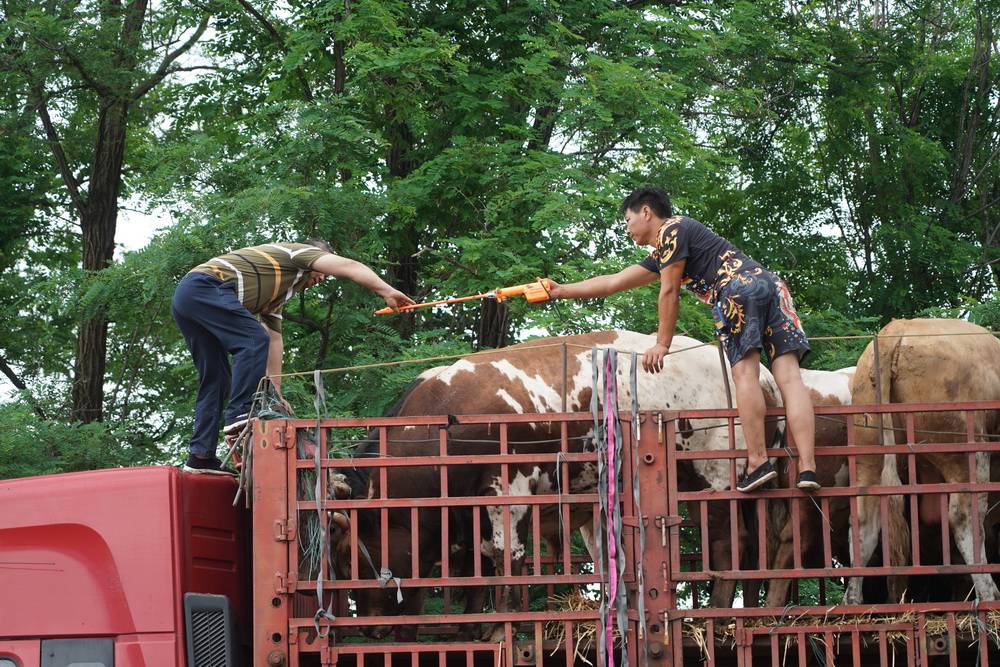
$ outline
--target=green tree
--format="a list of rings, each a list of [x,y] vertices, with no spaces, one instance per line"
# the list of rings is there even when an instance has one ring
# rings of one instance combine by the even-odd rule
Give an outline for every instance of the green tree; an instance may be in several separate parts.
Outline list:
[[[147,132],[157,112],[155,105],[143,106],[148,94],[168,76],[182,69],[175,61],[191,49],[208,27],[210,15],[197,3],[150,7],[146,0],[61,3],[11,0],[1,6],[5,43],[4,84],[18,91],[26,107],[37,113],[40,135],[33,138],[51,153],[53,171],[61,178],[63,207],[79,226],[82,267],[89,279],[109,265],[113,256],[120,199],[123,195],[127,136]],[[102,420],[108,327],[107,315],[100,309],[85,313],[77,328],[71,418],[85,422]]]

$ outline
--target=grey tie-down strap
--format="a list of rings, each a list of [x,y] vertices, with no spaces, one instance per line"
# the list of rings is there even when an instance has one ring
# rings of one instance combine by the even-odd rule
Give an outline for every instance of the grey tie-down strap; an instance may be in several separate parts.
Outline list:
[[[594,444],[597,455],[599,511],[597,532],[594,537],[597,549],[596,565],[601,585],[601,603],[599,609],[600,624],[596,632],[598,651],[598,664],[606,660],[605,631],[608,615],[605,576],[607,550],[601,544],[605,531],[607,507],[607,499],[602,490],[607,487],[606,448],[599,417],[600,371],[599,348],[595,345],[591,349],[592,372],[592,385],[591,408],[593,419]]]
[[[395,583],[397,588],[397,604],[402,604],[404,598],[401,589],[401,579],[394,576],[389,568],[385,568],[377,569],[365,544],[359,539],[358,543],[359,551],[366,559],[379,583],[379,587],[383,589],[387,587],[388,583],[391,581]]]
[[[324,608],[323,580],[323,565],[326,564],[331,574],[331,579],[335,578],[330,557],[330,547],[327,533],[328,527],[324,519],[323,502],[326,494],[322,493],[322,485],[323,473],[321,455],[322,429],[321,420],[326,411],[325,394],[321,372],[317,369],[314,373],[314,381],[316,392],[314,399],[314,405],[317,417],[316,422],[316,441],[314,449],[314,460],[316,477],[314,494],[316,505],[320,544],[320,565],[318,569],[316,590],[318,607],[313,619],[315,628],[319,637],[325,639],[328,633],[323,631],[320,625],[320,620],[337,620],[332,612],[333,598],[331,593],[329,605]]]
[[[598,632],[598,649],[606,667],[612,667],[614,663],[613,646],[607,646],[609,635],[609,614],[612,607],[621,638],[627,637],[627,597],[624,582],[625,556],[621,537],[623,526],[620,505],[617,498],[622,487],[621,463],[622,447],[622,432],[617,410],[618,397],[617,384],[617,351],[613,349],[604,350],[604,355],[599,355],[596,345],[592,351],[593,386],[591,406],[595,421],[595,440],[598,452],[599,494],[601,514],[599,524],[599,535],[603,534],[606,538],[608,548],[600,550],[598,561],[599,576],[604,582],[604,571],[608,571],[608,585],[603,591],[600,612],[602,628]],[[604,394],[605,418],[603,428],[598,415],[598,394]],[[627,651],[622,651],[619,666],[625,667],[629,665]],[[614,484],[616,500],[612,505],[608,501],[610,485]],[[612,576],[615,590],[614,599],[610,599]],[[615,566],[612,572],[610,549],[614,554]],[[603,365],[604,371],[604,382],[600,383],[600,369]],[[614,440],[613,451],[609,452],[609,438]],[[609,469],[608,463],[609,453],[613,467]]]
[[[641,502],[639,464],[639,448],[640,436],[639,407],[637,383],[638,356],[636,352],[631,352],[630,387],[632,398],[632,423],[635,442],[632,459],[632,490],[639,535],[639,542],[638,561],[635,566],[637,583],[637,605],[639,628],[639,639],[642,643],[646,665],[649,661],[647,631],[647,622],[645,610],[644,560],[645,548],[645,529],[641,507]]]

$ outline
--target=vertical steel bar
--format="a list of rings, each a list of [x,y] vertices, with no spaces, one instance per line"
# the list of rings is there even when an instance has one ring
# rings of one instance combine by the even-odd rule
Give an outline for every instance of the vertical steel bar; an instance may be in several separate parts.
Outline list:
[[[730,537],[731,565],[731,570],[741,570],[740,556],[739,523],[739,517],[737,501],[734,499],[729,501]]]
[[[358,517],[358,510],[350,509],[350,550],[351,566],[350,568],[352,581],[360,579],[359,570],[359,562],[360,558],[359,551],[359,537],[358,532],[359,528]]]
[[[708,509],[709,501],[701,501],[697,503],[699,508],[700,520],[698,527],[701,539],[701,570],[706,572],[711,570],[710,561],[711,546],[710,542],[709,523],[709,513]],[[691,509],[691,504],[689,503],[687,508]]]
[[[958,652],[956,638],[957,640],[957,627],[955,613],[948,613],[946,616],[948,636],[949,662],[950,667],[958,667],[957,654]]]
[[[533,565],[533,574],[536,576],[544,575],[541,562],[541,521],[540,512],[541,508],[538,504],[531,507],[532,515],[532,543]]]
[[[512,621],[506,621],[504,624],[504,639],[506,650],[506,663],[507,667],[514,667],[514,656],[513,633]]]
[[[709,667],[715,666],[715,620],[710,618],[706,620],[705,627],[705,640],[707,655],[707,660],[706,665]]]
[[[320,499],[325,500],[329,498],[327,480],[327,468],[321,465],[327,461],[328,455],[327,429],[320,428],[318,434],[318,446],[320,450],[321,469],[318,473],[317,490]],[[329,536],[329,511],[320,511],[318,516],[320,535]],[[329,558],[319,557],[319,575],[323,581],[327,581],[331,578],[329,571]],[[289,572],[298,572],[298,547],[290,546],[289,551]],[[287,459],[293,464],[288,467],[294,467],[294,462],[298,459],[294,453]],[[326,590],[321,593],[324,609],[326,604]],[[296,517],[297,511],[288,513],[290,517]],[[294,449],[288,449],[289,453],[297,451]]]
[[[568,375],[568,354],[566,341],[562,342],[561,356],[562,376],[561,409],[563,413],[567,412]]]
[[[545,656],[545,652],[543,644],[544,635],[543,622],[536,622],[534,625],[534,646],[535,664],[537,667],[541,667]]]
[[[667,504],[667,516],[661,518],[664,522],[669,517],[679,516],[678,502],[676,494],[677,484],[676,435],[676,418],[672,416],[661,423],[665,429],[665,448],[667,463],[667,486],[666,490]],[[669,549],[667,585],[675,589],[677,581],[672,578],[671,573],[681,573],[679,527],[663,524],[661,527],[665,534],[669,534]]]
[[[474,550],[473,565],[473,576],[478,578],[482,576],[482,559],[480,555],[482,541],[481,518],[481,506],[475,504],[472,508],[473,531],[471,548]]]
[[[438,455],[440,459],[439,469],[440,481],[440,498],[447,498],[451,495],[448,483],[450,471],[448,460],[448,430],[444,427],[438,427]],[[440,507],[441,542],[440,546],[441,552],[441,578],[450,578],[450,564],[451,544],[449,519],[450,515],[448,507]],[[449,589],[445,588],[446,594]],[[450,600],[446,600],[446,605]]]
[[[758,569],[763,570],[768,569],[767,538],[768,527],[766,517],[768,499],[757,498],[754,502],[757,512],[757,527],[758,543],[757,547],[758,553]]]
[[[412,507],[410,514],[410,523],[411,527],[410,534],[411,564],[411,577],[419,577],[421,572],[419,558],[419,540],[420,530],[419,511],[417,507]]]
[[[802,551],[801,528],[801,498],[790,498],[791,504],[791,515],[793,542],[793,567],[797,570],[802,570]]]
[[[388,547],[388,510],[382,507],[379,511],[380,520],[381,556],[381,568],[389,568]],[[380,498],[385,499],[389,498],[388,482],[389,468],[385,467],[378,467],[380,491]],[[384,461],[388,456],[388,431],[387,427],[381,426],[379,429],[379,458]]]
[[[822,497],[820,500],[822,515],[823,526],[821,531],[823,542],[823,559],[824,567],[828,568],[833,567],[832,558],[832,544],[831,540],[832,526],[830,522],[830,501],[829,497]]]
[[[886,528],[889,526],[889,511],[888,507],[889,497],[883,495],[878,497],[879,503],[880,525],[885,528],[881,530],[882,552],[882,562],[884,567],[888,567],[891,563],[890,550],[891,537],[890,536],[891,531]]]
[[[977,644],[980,660],[980,667],[989,667],[989,658],[990,644],[989,637],[987,633],[988,626],[986,623],[986,611],[980,611],[976,614],[977,626],[976,633],[978,640]]]
[[[565,667],[574,667],[575,649],[574,624],[571,620],[564,622],[564,653]]]
[[[939,495],[940,503],[941,530],[943,565],[951,565],[951,552],[950,525],[948,508],[949,494],[943,493]]]
[[[380,534],[381,568],[389,568],[389,518],[388,514],[389,510],[386,508],[379,508],[380,522]]]
[[[511,533],[511,508],[510,504],[503,504],[502,509],[503,537],[503,559],[504,575],[510,576],[512,571],[511,552],[513,541]],[[500,427],[500,455],[505,457],[509,455],[508,426],[507,422],[501,422]],[[503,496],[510,496],[509,479],[509,467],[508,463],[501,463],[501,492]]]
[[[983,542],[983,523],[979,508],[980,493],[969,493],[971,509],[971,522],[973,533],[973,564],[980,564],[980,558]],[[968,479],[971,484],[977,484],[982,481],[989,481],[989,471],[986,480],[980,480],[978,476],[977,454],[970,451],[968,455]],[[967,443],[975,444],[974,423],[975,413],[970,410],[965,413]]]

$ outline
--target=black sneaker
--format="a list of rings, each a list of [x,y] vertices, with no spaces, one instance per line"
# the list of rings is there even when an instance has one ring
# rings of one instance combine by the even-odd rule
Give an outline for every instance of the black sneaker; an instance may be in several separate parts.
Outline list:
[[[797,486],[798,488],[807,491],[814,491],[820,489],[821,485],[818,481],[817,476],[815,471],[806,470],[799,472]]]
[[[249,418],[249,414],[245,413],[236,417],[229,423],[224,426],[223,431],[224,435],[234,435],[240,433],[244,428],[248,422]]]
[[[186,472],[197,474],[209,474],[235,476],[235,471],[222,467],[222,463],[217,457],[205,458],[198,457],[193,454],[190,454],[182,469]]]
[[[778,475],[770,460],[766,461],[751,472],[748,472],[741,476],[737,483],[737,490],[741,492],[748,492],[756,489],[776,478]]]

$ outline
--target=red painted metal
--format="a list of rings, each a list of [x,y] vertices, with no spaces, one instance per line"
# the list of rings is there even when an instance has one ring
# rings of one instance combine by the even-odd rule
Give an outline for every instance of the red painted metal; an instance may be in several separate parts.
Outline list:
[[[985,628],[970,622],[1000,615],[1000,603],[966,601],[839,605],[839,580],[851,576],[924,575],[949,585],[968,573],[1000,573],[1000,561],[966,564],[951,557],[947,502],[950,493],[1000,494],[1000,480],[917,484],[918,460],[929,451],[960,457],[974,474],[976,453],[1000,451],[1000,442],[977,442],[971,430],[974,411],[1000,409],[1000,401],[946,404],[817,407],[818,418],[846,418],[847,443],[817,449],[817,457],[843,457],[850,486],[823,489],[810,497],[794,488],[761,490],[749,497],[734,491],[680,490],[681,471],[693,461],[716,460],[727,466],[730,484],[744,452],[733,447],[737,415],[732,409],[651,412],[640,415],[640,431],[634,434],[629,414],[621,414],[626,449],[622,506],[630,609],[626,640],[630,665],[684,665],[703,660],[708,665],[917,664],[989,664],[1000,657]],[[590,428],[591,414],[437,416],[323,420],[319,439],[323,469],[346,467],[372,471],[378,478],[375,498],[322,501],[321,525],[327,512],[342,512],[351,519],[346,545],[351,578],[337,581],[321,564],[323,594],[337,596],[338,618],[318,622],[330,635],[316,636],[316,579],[299,575],[303,556],[296,540],[255,545],[255,584],[272,587],[274,596],[255,596],[256,612],[265,604],[267,629],[257,628],[256,665],[278,646],[292,665],[366,665],[381,654],[383,664],[438,665],[541,665],[542,658],[575,664],[573,644],[594,629],[597,611],[560,611],[538,607],[556,592],[600,583],[584,556],[570,552],[572,512],[597,505],[597,493],[540,492],[536,495],[512,495],[519,466],[544,466],[567,482],[572,466],[597,460],[569,439],[569,429]],[[275,521],[302,527],[317,503],[297,485],[316,468],[313,460],[296,459],[293,448],[266,451],[255,441],[255,529],[258,536]],[[398,561],[397,543],[410,552],[402,558],[412,574],[398,585],[404,596],[440,588],[438,611],[359,617],[348,600],[382,591],[360,553],[365,540],[358,528],[363,512],[373,513],[380,548],[371,554],[376,570]],[[841,549],[856,561],[860,552],[858,500],[873,497],[880,525],[888,524],[892,497],[902,497],[909,515],[911,562],[904,566],[840,562]],[[420,536],[433,529],[426,521],[440,512],[433,550],[446,555],[464,530],[468,532],[463,548],[477,549],[490,528],[483,508],[494,507],[506,534],[501,572],[491,575],[477,556],[467,571],[448,558],[428,574]],[[898,413],[906,443],[888,447],[856,447],[858,428],[853,415]],[[744,528],[767,526],[776,508],[787,507],[793,555],[789,569],[771,568],[771,535],[759,529],[745,545],[740,544]],[[449,471],[472,465],[494,465],[499,473],[499,495],[460,496],[449,490]],[[918,443],[914,415],[934,411],[965,411],[966,429],[943,443]],[[857,487],[859,457],[898,454],[902,485]],[[377,429],[379,456],[344,460],[326,458],[328,442],[360,429]],[[512,599],[537,605],[530,610],[459,612],[457,591],[469,592],[487,586],[497,602],[509,587]],[[677,446],[681,419],[685,430],[720,424],[729,433],[730,449],[707,452],[684,451]],[[402,497],[390,488],[388,470],[432,469],[438,484],[415,497]],[[476,455],[449,452],[449,426],[483,426],[494,444]],[[427,455],[391,457],[391,430],[409,426],[429,429]],[[812,604],[755,608],[761,583],[791,580],[793,600]],[[704,607],[706,585],[738,585],[746,608]],[[511,528],[522,513],[529,521],[523,571],[512,573]],[[399,634],[415,627],[427,642],[381,640],[363,644],[360,630],[387,627]],[[289,420],[258,429],[257,438],[277,433],[291,446],[299,429],[315,429],[316,421]],[[550,434],[551,446],[527,451],[514,437],[512,427],[535,423],[535,433]],[[541,548],[545,517],[560,519],[558,549],[553,554]],[[405,512],[412,528],[399,544],[390,537],[390,512]],[[494,642],[471,641],[461,631],[495,624]],[[942,510],[936,529],[918,518],[928,502]],[[974,547],[985,543],[978,510],[973,502]],[[794,479],[796,461],[782,448],[768,454],[789,466]],[[641,631],[634,600],[645,595],[646,627]],[[630,494],[633,474],[638,476],[642,513]],[[931,542],[947,545],[938,556],[920,551]],[[710,533],[710,522],[725,519],[729,525],[718,535]],[[731,566],[714,567],[715,552],[728,554]],[[891,546],[887,541],[876,553],[886,562]],[[645,591],[637,590],[638,567],[644,573]],[[645,550],[639,553],[639,526],[645,530]]]
[[[106,470],[0,481],[0,636],[0,656],[16,656],[22,665],[38,665],[39,640],[90,637],[114,638],[116,662],[120,667],[184,664],[183,594],[189,592],[224,594],[233,602],[239,628],[249,627],[245,553],[245,514],[231,506],[236,486],[231,478],[188,475],[175,468],[156,467]]]

